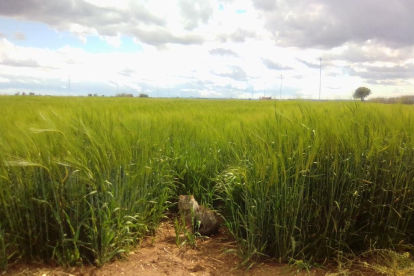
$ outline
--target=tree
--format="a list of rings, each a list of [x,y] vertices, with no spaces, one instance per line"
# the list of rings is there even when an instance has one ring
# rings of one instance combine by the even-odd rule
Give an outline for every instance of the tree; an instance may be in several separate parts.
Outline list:
[[[371,94],[371,90],[369,88],[363,87],[358,87],[360,88],[356,89],[353,95],[354,98],[360,98],[362,102],[363,101],[365,100],[363,99]]]

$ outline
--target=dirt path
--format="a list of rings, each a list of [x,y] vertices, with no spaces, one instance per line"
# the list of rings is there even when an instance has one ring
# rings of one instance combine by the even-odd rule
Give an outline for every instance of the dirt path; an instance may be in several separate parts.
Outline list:
[[[258,275],[270,276],[271,275],[290,275],[294,273],[288,266],[269,262],[258,265],[247,271],[242,269],[235,269],[240,259],[235,253],[231,253],[232,249],[236,249],[235,244],[230,235],[222,228],[219,234],[203,241],[198,239],[197,244],[197,249],[192,249],[187,245],[178,248],[175,243],[175,233],[173,225],[169,220],[161,224],[155,236],[146,238],[139,247],[128,255],[127,258],[106,264],[101,268],[97,268],[90,266],[86,266],[82,268],[73,268],[65,269],[60,267],[56,268],[48,267],[41,267],[33,265],[19,265],[11,268],[6,275],[39,275],[43,276],[56,275],[94,275],[98,276],[121,275],[140,275],[144,276],[173,275],[243,275],[249,276]],[[324,275],[323,271],[313,271],[311,275]],[[301,272],[300,275],[309,275],[305,272]]]

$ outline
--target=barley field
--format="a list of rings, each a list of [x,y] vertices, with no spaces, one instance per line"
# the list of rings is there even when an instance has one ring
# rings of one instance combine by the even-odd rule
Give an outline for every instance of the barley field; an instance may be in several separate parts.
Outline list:
[[[153,233],[167,212],[175,213],[178,194],[194,194],[198,201],[215,209],[224,217],[227,226],[237,242],[239,252],[247,262],[267,256],[281,262],[301,261],[321,264],[328,260],[340,261],[347,254],[385,248],[399,251],[412,250],[414,233],[414,106],[348,102],[262,101],[159,99],[24,97],[0,97],[0,269],[6,269],[9,263],[44,260],[66,266],[88,263],[100,266],[134,247],[143,236]]]

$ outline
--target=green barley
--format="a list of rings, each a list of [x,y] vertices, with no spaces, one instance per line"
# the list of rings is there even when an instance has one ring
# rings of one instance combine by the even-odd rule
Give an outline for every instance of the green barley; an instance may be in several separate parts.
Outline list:
[[[246,263],[266,255],[282,262],[312,264],[335,259],[341,262],[342,255],[376,249],[408,250],[412,248],[414,228],[413,214],[414,206],[414,109],[410,106],[347,102],[325,103],[293,101],[281,102],[148,99],[92,98],[2,97],[0,104],[0,268],[6,268],[10,262],[36,260],[53,261],[63,265],[76,265],[89,262],[99,266],[122,255],[145,235],[154,233],[158,225],[179,194],[194,194],[199,202],[219,210],[239,246],[239,250]]]

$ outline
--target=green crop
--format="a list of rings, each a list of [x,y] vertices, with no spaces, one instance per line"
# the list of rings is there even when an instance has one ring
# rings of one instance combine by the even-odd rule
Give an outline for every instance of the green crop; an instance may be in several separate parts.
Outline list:
[[[194,194],[199,203],[218,208],[239,245],[239,251],[247,262],[262,256],[268,256],[283,262],[299,260],[311,263],[321,263],[327,260],[341,260],[344,254],[380,248],[403,250],[412,249],[414,230],[414,109],[410,106],[347,102],[278,102],[157,99],[12,97],[0,97],[0,269],[13,262],[37,260],[52,261],[64,265],[75,265],[86,262],[101,265],[125,252],[145,235],[153,233],[161,220],[180,194]]]

